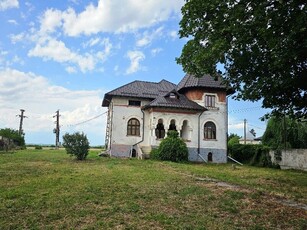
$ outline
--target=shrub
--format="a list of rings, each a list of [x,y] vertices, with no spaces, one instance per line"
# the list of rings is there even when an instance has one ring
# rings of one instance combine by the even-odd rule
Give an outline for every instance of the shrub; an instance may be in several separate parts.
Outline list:
[[[35,148],[37,150],[41,150],[42,148],[42,146],[38,145],[36,145]]]
[[[159,156],[159,152],[158,148],[153,148],[150,153],[150,159],[159,160],[160,159]]]
[[[240,162],[251,165],[265,167],[277,167],[277,166],[273,164],[270,156],[269,153],[270,148],[264,145],[253,145],[249,144],[245,145],[241,144],[236,144],[232,145],[228,145],[228,154],[232,157]]]
[[[158,148],[159,149],[154,149],[151,153],[151,158],[175,162],[188,161],[188,150],[186,145],[183,140],[181,140],[178,136],[178,132],[176,131],[170,131],[167,133],[167,137],[163,140],[161,142]]]
[[[66,150],[67,154],[73,155],[76,156],[77,160],[85,160],[88,154],[89,146],[90,148],[89,143],[87,137],[87,136],[82,133],[77,132],[71,135],[67,133],[63,136],[63,145]]]

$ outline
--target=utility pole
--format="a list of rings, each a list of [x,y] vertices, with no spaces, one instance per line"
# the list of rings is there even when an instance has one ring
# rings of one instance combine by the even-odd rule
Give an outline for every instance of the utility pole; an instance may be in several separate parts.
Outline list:
[[[246,144],[246,124],[247,120],[245,118],[244,120],[244,144]]]
[[[20,115],[15,115],[19,117],[20,117],[19,133],[19,135],[23,135],[23,128],[22,130],[23,122],[23,118],[28,118],[25,116],[24,115],[25,110],[24,109],[20,109],[21,113]]]
[[[56,113],[57,114],[53,116],[53,118],[56,117],[56,122],[55,120],[56,127],[53,131],[56,135],[55,145],[57,149],[58,147],[59,149],[59,140],[60,132],[59,117],[60,117],[59,110],[57,110]]]

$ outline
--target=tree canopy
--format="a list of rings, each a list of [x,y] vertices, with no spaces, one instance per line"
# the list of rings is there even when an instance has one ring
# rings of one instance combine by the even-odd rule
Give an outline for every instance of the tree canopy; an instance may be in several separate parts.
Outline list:
[[[231,133],[228,137],[228,145],[240,144],[239,143],[239,141],[241,137],[239,135]]]
[[[177,62],[183,66],[184,71],[199,77],[206,73],[216,77],[220,75],[228,85],[236,91],[233,98],[254,101],[262,100],[262,107],[272,109],[272,114],[278,115],[285,114],[295,117],[307,117],[307,111],[307,27],[306,2],[301,0],[261,0],[257,1],[243,0],[187,0],[182,9],[182,18],[180,22],[180,38],[187,37],[189,40],[185,45]],[[217,63],[223,64],[225,69],[223,72],[217,69]]]
[[[307,122],[302,122],[286,117],[283,118],[271,117],[268,122],[266,129],[262,138],[262,143],[271,147],[275,149],[290,148],[307,148]]]
[[[18,130],[11,129],[9,128],[2,128],[4,129],[0,129],[0,136],[8,138],[12,140],[13,140],[16,145],[21,147],[25,146],[25,142],[24,135],[20,135],[18,131]]]

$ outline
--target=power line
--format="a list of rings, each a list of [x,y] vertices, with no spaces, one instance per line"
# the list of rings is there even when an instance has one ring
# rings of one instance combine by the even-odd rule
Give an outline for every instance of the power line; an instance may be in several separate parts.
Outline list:
[[[75,126],[83,124],[96,119],[107,113],[108,112],[104,112],[104,113],[98,115],[87,120],[74,124],[66,125],[69,126]]]
[[[265,130],[265,128],[263,128],[253,125],[249,123],[249,126],[251,126],[255,128]]]

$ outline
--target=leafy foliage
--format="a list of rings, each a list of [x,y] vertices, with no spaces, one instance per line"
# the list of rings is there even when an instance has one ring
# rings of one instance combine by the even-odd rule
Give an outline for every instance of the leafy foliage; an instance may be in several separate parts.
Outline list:
[[[70,134],[66,133],[63,137],[63,146],[65,147],[67,154],[73,155],[76,156],[77,160],[85,160],[88,154],[89,146],[89,142],[87,138],[87,136],[82,133],[77,132],[73,134]]]
[[[183,140],[178,137],[178,133],[179,132],[171,130],[173,131],[168,131],[167,136],[166,138],[162,140],[158,148],[159,149],[153,149],[151,153],[151,158],[153,159],[157,159],[167,161],[180,162],[184,161],[188,161],[188,150],[186,145]]]
[[[23,148],[25,147],[25,143],[24,136],[19,134],[18,130],[16,130],[8,128],[3,128],[5,129],[0,129],[0,136],[8,138],[14,141],[14,144]]]
[[[267,145],[275,149],[280,149],[285,147],[290,148],[307,148],[307,123],[285,117],[283,118],[272,117],[268,122],[265,133],[262,138],[262,142]]]
[[[272,114],[279,115],[284,113],[297,117],[307,117],[307,83],[306,79],[307,65],[306,55],[307,51],[307,18],[305,1],[295,0],[261,0],[257,1],[243,0],[239,1],[233,0],[222,1],[218,0],[187,0],[183,7],[179,33],[181,38],[188,36],[189,40],[184,47],[181,55],[177,60],[183,67],[185,71],[198,77],[209,74],[216,78],[221,74],[226,83],[230,85],[237,93],[234,98],[255,101],[263,99],[262,104],[263,108],[273,108]],[[217,70],[217,63],[224,64],[225,72]]]
[[[277,166],[273,164],[270,156],[269,153],[270,148],[266,146],[262,145],[253,145],[249,144],[245,145],[241,144],[234,144],[232,145],[228,145],[228,154],[232,157],[240,162],[251,165],[263,167],[275,167]]]
[[[240,136],[239,136],[236,134],[230,134],[228,138],[228,145],[240,144],[239,143]]]

